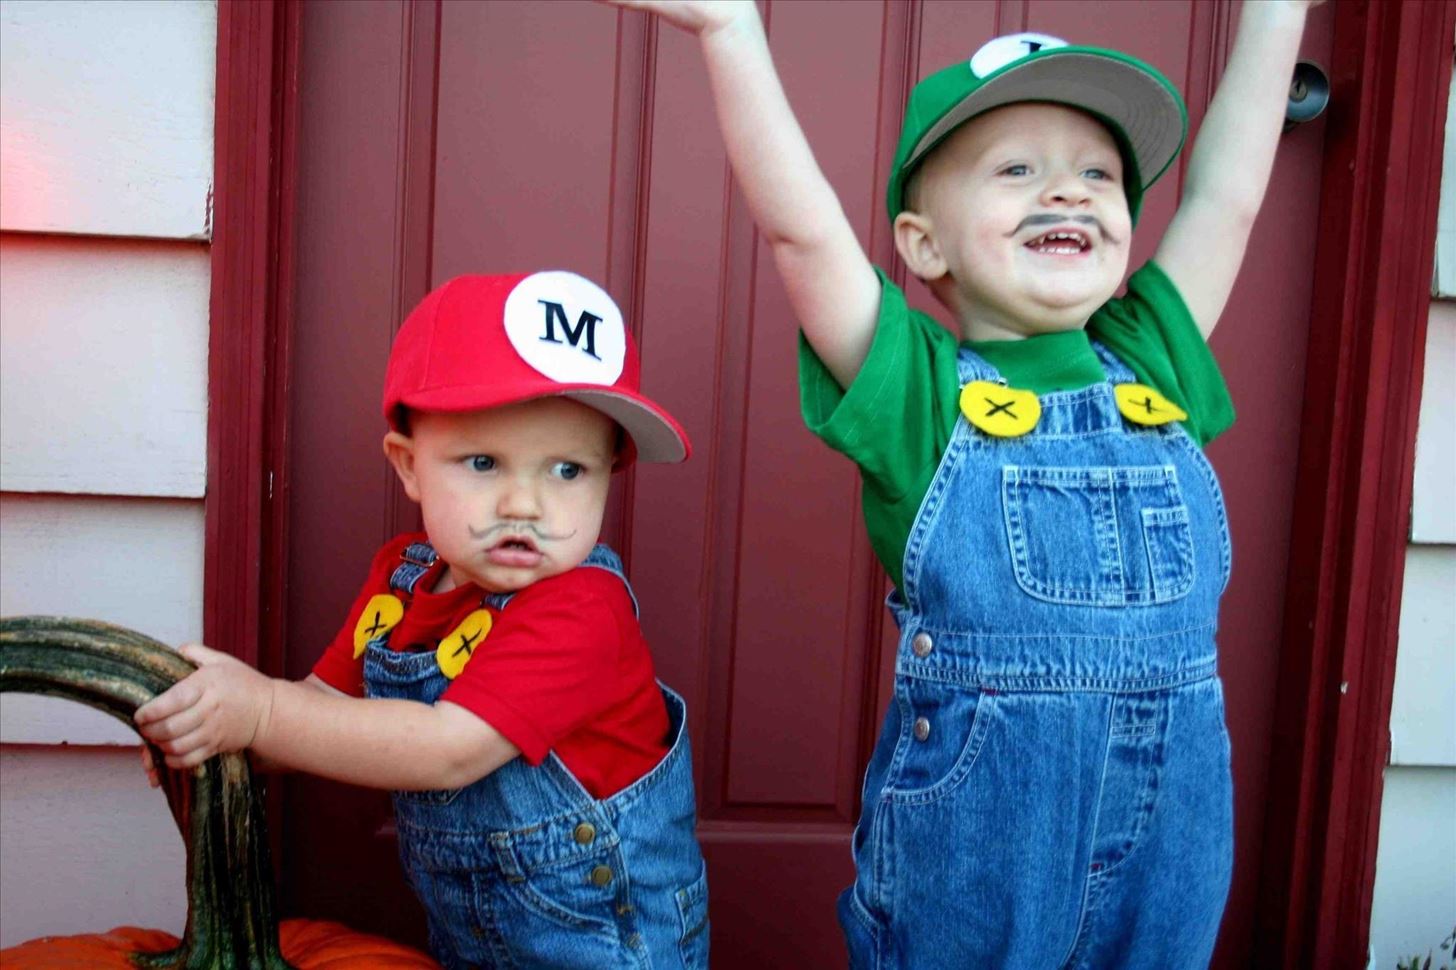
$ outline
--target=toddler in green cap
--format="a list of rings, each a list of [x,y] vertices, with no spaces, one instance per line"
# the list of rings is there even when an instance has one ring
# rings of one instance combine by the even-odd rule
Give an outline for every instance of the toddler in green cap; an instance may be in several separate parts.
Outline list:
[[[1029,32],[990,40],[969,59],[925,78],[912,92],[886,195],[897,254],[953,316],[958,336],[907,305],[903,292],[870,262],[810,149],[781,88],[753,2],[609,1],[656,14],[699,37],[730,162],[800,321],[801,407],[810,429],[859,465],[866,522],[876,554],[897,586],[888,603],[900,627],[894,698],[866,773],[862,815],[852,843],[858,878],[838,903],[852,964],[857,967],[1198,967],[1210,960],[1232,866],[1231,772],[1214,635],[1231,559],[1224,500],[1202,448],[1234,418],[1225,383],[1205,342],[1227,302],[1270,176],[1292,71],[1311,0],[1246,2],[1227,67],[1192,148],[1179,206],[1151,260],[1133,273],[1119,298],[1143,194],[1176,158],[1188,130],[1181,96],[1155,68],[1131,56]]]

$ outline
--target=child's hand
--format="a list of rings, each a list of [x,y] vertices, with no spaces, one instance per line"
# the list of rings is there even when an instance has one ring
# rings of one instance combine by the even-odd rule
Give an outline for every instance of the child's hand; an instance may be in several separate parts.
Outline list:
[[[758,15],[753,0],[598,0],[610,5],[630,9],[642,10],[659,16],[675,26],[699,35],[712,33],[735,22],[741,17]]]
[[[271,710],[273,687],[271,679],[232,657],[201,645],[186,645],[178,652],[199,666],[198,670],[137,710],[135,718],[139,731],[165,753],[167,766],[180,769],[192,767],[219,753],[237,751],[248,747],[265,727]],[[151,762],[144,748],[144,765]]]

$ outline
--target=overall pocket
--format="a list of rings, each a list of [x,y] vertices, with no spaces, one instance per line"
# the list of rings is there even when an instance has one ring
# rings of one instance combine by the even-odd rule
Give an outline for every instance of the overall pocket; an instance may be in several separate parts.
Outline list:
[[[990,726],[995,697],[993,692],[962,689],[912,678],[902,678],[896,686],[896,698],[901,710],[901,737],[885,791],[886,797],[898,803],[922,804],[943,798],[958,788],[971,773]]]
[[[699,876],[689,887],[677,891],[676,898],[680,919],[679,953],[685,970],[706,970],[709,964],[709,927],[706,865],[704,865]]]
[[[575,860],[565,865],[536,869],[522,876],[504,876],[501,883],[501,892],[519,912],[560,928],[575,931],[598,931],[616,938],[617,932],[613,916],[623,874],[620,853],[613,850],[591,859]]]
[[[1008,545],[1016,583],[1028,595],[1057,605],[1110,606],[1167,603],[1187,595],[1194,582],[1194,549],[1189,519],[1174,467],[1170,466],[1042,467],[1005,466],[1002,476],[1002,496]]]
[[[625,903],[627,877],[619,851],[614,850],[519,874],[494,873],[483,882],[480,904],[492,913],[491,925],[511,966],[535,967],[610,968],[635,966],[635,960],[619,932],[616,917],[619,905]]]

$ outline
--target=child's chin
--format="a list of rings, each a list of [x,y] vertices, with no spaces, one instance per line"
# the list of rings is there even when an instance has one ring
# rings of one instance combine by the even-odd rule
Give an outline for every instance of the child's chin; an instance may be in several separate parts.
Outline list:
[[[555,564],[549,565],[544,564],[535,568],[493,569],[489,573],[473,579],[474,584],[487,592],[503,594],[518,592],[536,583],[567,571]]]
[[[525,570],[510,570],[497,568],[465,577],[471,584],[488,593],[503,594],[517,592],[535,582],[541,577]]]
[[[1057,330],[1080,329],[1093,312],[1114,295],[1118,281],[1108,282],[1097,280],[1093,281],[1080,281],[1074,284],[1044,287],[1037,297],[1037,302],[1051,321],[1050,326]]]

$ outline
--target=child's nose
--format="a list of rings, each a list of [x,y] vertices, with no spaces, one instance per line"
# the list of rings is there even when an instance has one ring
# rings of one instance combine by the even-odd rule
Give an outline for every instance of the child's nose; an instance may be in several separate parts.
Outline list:
[[[1047,179],[1043,193],[1043,200],[1048,204],[1075,205],[1086,201],[1090,196],[1087,188],[1080,177],[1075,172],[1056,173]]]
[[[503,518],[534,518],[540,515],[540,503],[536,488],[533,483],[510,479],[498,496],[497,509],[498,515]]]

